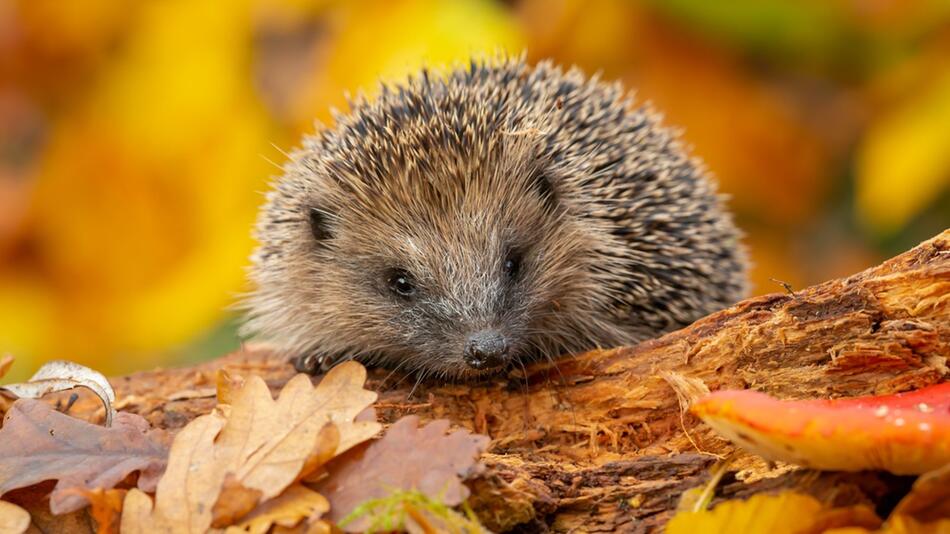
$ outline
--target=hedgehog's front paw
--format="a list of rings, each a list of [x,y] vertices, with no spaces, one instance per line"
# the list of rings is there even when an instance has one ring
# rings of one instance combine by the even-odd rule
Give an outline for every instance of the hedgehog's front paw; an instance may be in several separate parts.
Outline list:
[[[314,375],[322,374],[328,371],[333,364],[333,359],[322,353],[310,353],[293,358],[292,362],[295,368],[299,372]]]

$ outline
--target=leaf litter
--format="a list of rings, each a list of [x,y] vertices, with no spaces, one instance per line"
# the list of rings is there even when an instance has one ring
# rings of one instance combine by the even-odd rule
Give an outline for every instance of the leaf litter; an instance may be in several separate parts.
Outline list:
[[[447,528],[463,532],[484,532],[469,509],[468,518],[452,509],[469,495],[461,480],[470,473],[490,439],[461,430],[448,433],[448,421],[436,421],[422,427],[414,415],[397,421],[382,438],[368,443],[381,429],[372,406],[378,395],[363,388],[367,373],[359,363],[347,362],[332,369],[315,387],[307,375],[294,376],[274,398],[260,376],[235,377],[219,372],[216,387],[219,404],[212,412],[192,420],[170,440],[164,430],[153,430],[141,416],[124,412],[115,413],[112,427],[98,426],[61,413],[42,401],[22,398],[11,405],[0,433],[0,495],[18,488],[17,504],[0,502],[0,532],[26,531],[32,513],[34,529],[58,517],[97,525],[98,533],[308,532],[338,532],[331,522],[355,512],[349,531],[368,519],[378,525],[380,504],[398,514],[397,523],[413,532],[429,532]],[[66,381],[26,387],[39,395],[86,378],[71,372],[77,368],[60,365],[37,374],[38,380]],[[114,403],[114,394],[103,393],[109,410]]]
[[[366,378],[365,370],[359,363],[347,362],[333,368],[315,388],[306,375],[298,375],[288,382],[275,400],[263,380],[256,376],[248,377],[239,388],[232,382],[226,395],[231,405],[221,405],[212,413],[198,418],[184,427],[173,442],[167,471],[158,485],[154,502],[144,493],[133,490],[126,495],[122,520],[122,532],[168,531],[205,532],[213,525],[224,526],[248,515],[259,517],[255,506],[267,506],[298,480],[315,471],[334,456],[377,434],[382,426],[374,421],[356,421],[357,416],[375,402],[376,394],[362,388]],[[325,511],[323,506],[310,507],[314,520]],[[302,494],[295,490],[286,500]],[[226,501],[239,501],[235,506]]]

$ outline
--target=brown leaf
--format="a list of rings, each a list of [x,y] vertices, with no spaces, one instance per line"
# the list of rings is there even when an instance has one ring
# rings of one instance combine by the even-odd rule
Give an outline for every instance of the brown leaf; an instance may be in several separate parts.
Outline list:
[[[299,484],[291,486],[280,495],[261,505],[248,516],[241,524],[228,530],[229,534],[233,532],[248,532],[252,534],[263,534],[269,531],[272,525],[288,528],[296,527],[303,519],[310,518],[317,519],[329,510],[330,505],[326,498],[314,491]]]
[[[57,412],[44,402],[28,399],[20,399],[12,406],[0,431],[0,495],[14,489],[27,487],[45,480],[59,480],[51,495],[50,508],[54,514],[64,514],[78,509],[86,504],[86,498],[79,494],[67,494],[64,490],[71,488],[111,488],[134,472],[153,473],[164,468],[167,455],[163,430],[149,430],[149,424],[140,416],[124,412],[117,414],[114,425],[108,428],[88,423]]]
[[[116,400],[114,390],[106,378],[99,372],[73,362],[65,361],[50,361],[42,366],[27,382],[23,383],[0,386],[0,390],[4,390],[20,398],[39,398],[48,393],[83,387],[91,390],[99,397],[105,408],[105,426],[111,426],[116,412],[114,406]]]
[[[26,531],[29,527],[31,522],[29,513],[25,510],[11,503],[0,501],[0,532],[14,534],[20,534]]]
[[[225,479],[219,496],[212,510],[212,527],[221,528],[233,524],[255,509],[262,495],[259,490],[246,488],[230,473]]]
[[[368,500],[383,497],[396,490],[416,490],[449,506],[460,504],[468,495],[468,490],[459,479],[467,474],[490,441],[489,437],[470,433],[462,428],[446,435],[450,423],[445,420],[438,420],[420,428],[417,416],[407,416],[394,423],[381,439],[341,457],[331,465],[329,477],[317,485],[317,490],[328,498],[331,504],[330,519],[338,522],[360,504]],[[360,520],[347,525],[347,531],[359,531],[363,526]]]

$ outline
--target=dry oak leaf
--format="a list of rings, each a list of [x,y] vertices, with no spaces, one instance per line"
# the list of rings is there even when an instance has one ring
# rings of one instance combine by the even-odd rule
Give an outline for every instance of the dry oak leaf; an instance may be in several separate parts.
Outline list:
[[[375,401],[376,394],[362,388],[366,378],[366,370],[357,362],[347,362],[333,368],[315,388],[307,375],[297,375],[287,383],[275,401],[263,380],[257,376],[250,376],[241,388],[233,391],[231,406],[221,406],[214,412],[196,419],[184,427],[172,444],[167,470],[158,485],[154,507],[146,494],[127,493],[121,531],[180,532],[198,533],[206,531],[213,524],[215,507],[228,477],[241,487],[259,492],[261,502],[275,497],[310,470],[315,469],[341,451],[372,437],[382,426],[374,421],[353,421],[356,417]],[[218,506],[221,521],[225,515],[242,513],[247,509],[227,511]]]
[[[309,518],[317,519],[330,509],[329,501],[317,492],[297,483],[288,488],[280,495],[264,503],[246,517],[241,524],[227,529],[226,534],[238,534],[244,532],[255,534],[264,534],[269,531],[272,525],[289,528],[297,526],[303,520]]]
[[[383,497],[397,490],[417,490],[429,497],[450,506],[458,505],[466,499],[470,490],[459,480],[468,474],[490,442],[490,438],[460,429],[448,434],[449,421],[437,420],[418,428],[419,418],[415,416],[406,416],[397,421],[387,430],[382,438],[336,459],[328,466],[329,476],[316,485],[316,489],[330,500],[330,520],[339,522],[363,502]],[[346,524],[346,531],[355,532],[365,528],[366,518]]]
[[[12,490],[26,487],[48,480],[58,481],[50,497],[50,510],[58,515],[82,508],[88,502],[82,494],[65,490],[77,488],[89,489],[113,487],[135,471],[139,471],[139,487],[149,487],[164,468],[167,456],[166,436],[163,430],[151,430],[146,420],[137,415],[123,412],[117,414],[113,426],[108,428],[93,424],[59,413],[43,402],[30,399],[20,399],[14,403],[4,418],[4,424],[0,431],[0,495]]]
[[[215,455],[226,471],[234,474],[244,487],[261,491],[261,499],[266,500],[279,494],[300,476],[310,456],[328,456],[319,450],[319,434],[328,421],[333,423],[339,432],[338,444],[332,449],[338,454],[374,436],[382,426],[374,421],[353,421],[359,414],[376,400],[377,394],[363,388],[367,371],[357,362],[345,362],[330,370],[316,387],[311,384],[309,376],[300,374],[288,381],[275,402],[261,377],[251,376],[234,396],[229,418],[214,445]]]
[[[29,527],[31,522],[29,513],[25,510],[11,503],[0,501],[0,532],[12,534],[20,534],[26,531]]]
[[[20,398],[39,398],[48,393],[67,390],[82,387],[90,390],[97,395],[103,404],[105,411],[105,426],[111,426],[116,413],[114,406],[116,401],[114,390],[106,378],[99,372],[73,362],[57,360],[46,363],[25,383],[11,384],[0,386],[0,390],[8,392]]]
[[[691,410],[719,433],[743,448],[770,460],[782,461],[819,469],[852,471],[870,469],[886,470],[898,474],[919,474],[936,469],[950,462],[950,381],[911,392],[890,395],[826,400],[781,401],[752,390],[731,390],[714,392],[693,405]]]

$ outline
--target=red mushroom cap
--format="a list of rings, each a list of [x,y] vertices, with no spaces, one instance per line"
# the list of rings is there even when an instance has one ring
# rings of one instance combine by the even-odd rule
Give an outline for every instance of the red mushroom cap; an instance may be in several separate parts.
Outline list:
[[[779,400],[753,390],[725,390],[715,392],[699,400],[690,410],[719,433],[741,447],[770,460],[784,461],[818,469],[853,471],[869,469],[885,470],[898,474],[920,474],[950,463],[950,381],[911,392],[890,395],[829,400]]]

